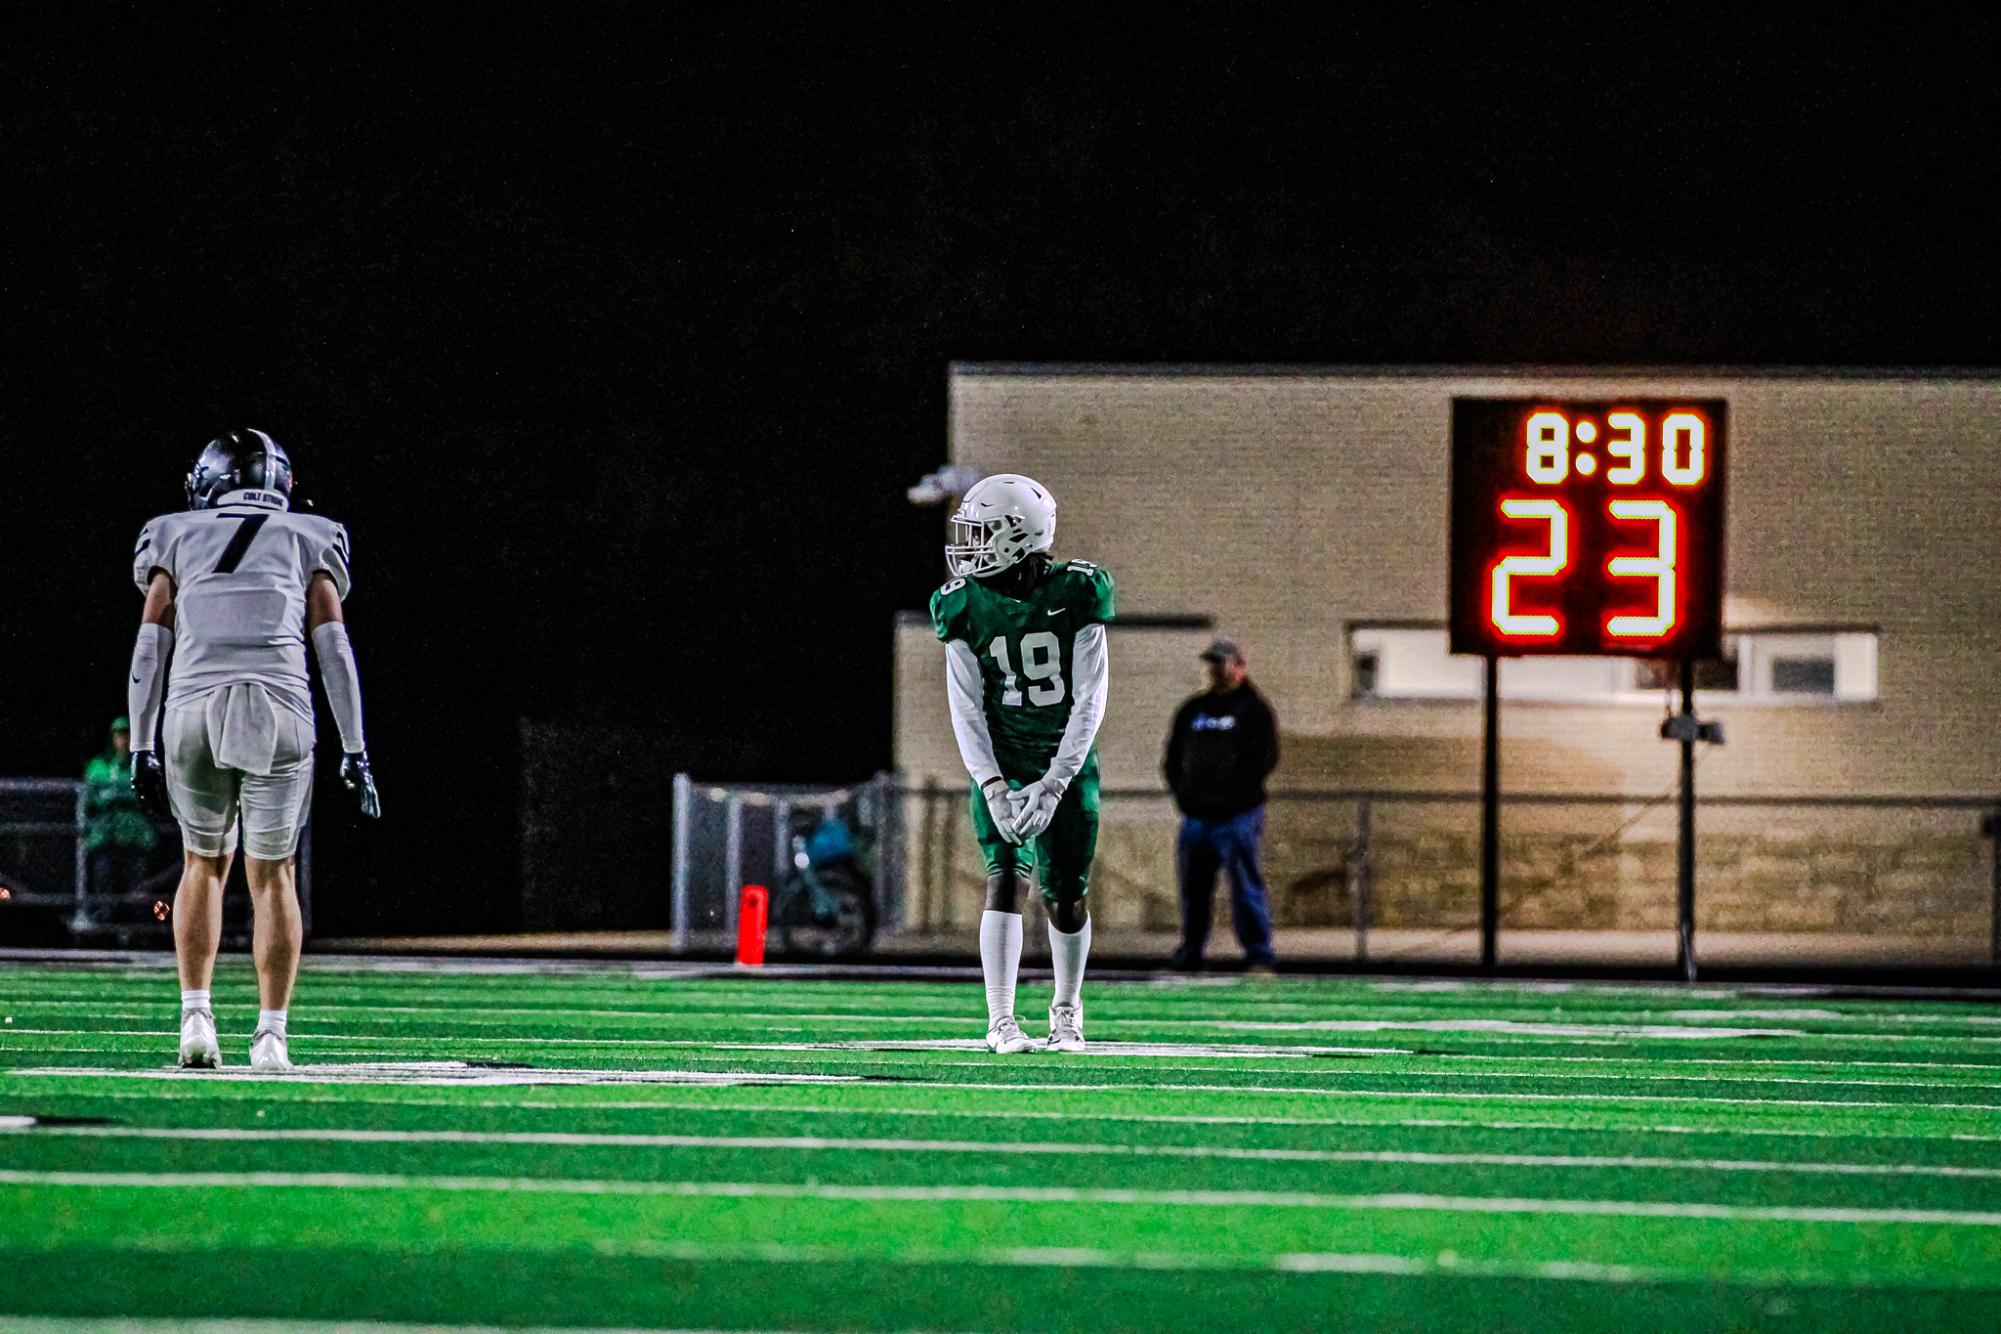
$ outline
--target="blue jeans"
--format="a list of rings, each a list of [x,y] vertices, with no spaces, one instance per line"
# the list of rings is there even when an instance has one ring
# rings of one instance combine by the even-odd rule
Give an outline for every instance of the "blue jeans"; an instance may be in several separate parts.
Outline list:
[[[1220,868],[1229,878],[1234,929],[1249,964],[1272,962],[1271,925],[1267,891],[1258,862],[1265,810],[1261,805],[1229,819],[1211,820],[1183,817],[1177,841],[1177,865],[1184,941],[1176,957],[1190,965],[1200,960],[1209,934],[1216,877]]]

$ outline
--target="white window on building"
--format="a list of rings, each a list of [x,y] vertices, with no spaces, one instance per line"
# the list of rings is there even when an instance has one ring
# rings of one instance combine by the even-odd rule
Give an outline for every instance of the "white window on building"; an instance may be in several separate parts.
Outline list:
[[[1878,635],[1872,631],[1748,631],[1726,636],[1724,660],[1696,664],[1697,691],[1738,703],[1795,704],[1863,702],[1876,699]],[[1357,700],[1477,700],[1481,691],[1481,659],[1449,654],[1447,631],[1441,626],[1353,625],[1349,630],[1352,695]],[[1526,657],[1501,660],[1500,688],[1503,699],[1566,701],[1585,703],[1658,703],[1663,691],[1678,687],[1678,664],[1654,660],[1574,657]]]

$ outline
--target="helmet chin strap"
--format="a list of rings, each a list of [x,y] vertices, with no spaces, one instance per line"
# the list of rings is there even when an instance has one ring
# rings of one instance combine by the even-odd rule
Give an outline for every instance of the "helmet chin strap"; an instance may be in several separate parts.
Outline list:
[[[1031,552],[1009,567],[990,575],[980,577],[980,583],[1005,596],[1020,599],[1033,587],[1051,560],[1045,552]]]

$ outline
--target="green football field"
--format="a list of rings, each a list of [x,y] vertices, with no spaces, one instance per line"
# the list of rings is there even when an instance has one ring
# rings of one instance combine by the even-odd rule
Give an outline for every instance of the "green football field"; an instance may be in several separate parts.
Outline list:
[[[215,984],[229,1067],[217,1075],[172,1071],[178,999],[170,961],[0,965],[0,1326],[41,1330],[89,1319],[145,1330],[187,1320],[812,1330],[1583,1329],[2001,1330],[2001,1007],[1927,995],[1887,1001],[1780,989],[1301,979],[1094,982],[1086,991],[1090,1054],[990,1057],[972,973],[871,983],[642,965],[577,967],[309,959],[293,1012],[295,1077],[251,1078],[243,1062],[255,1006],[248,969],[232,959]],[[1047,983],[1025,986],[1021,1009],[1040,1032]]]

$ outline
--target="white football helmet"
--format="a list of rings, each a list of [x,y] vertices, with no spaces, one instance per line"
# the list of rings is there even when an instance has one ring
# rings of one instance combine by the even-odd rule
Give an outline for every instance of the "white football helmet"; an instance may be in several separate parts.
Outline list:
[[[1007,570],[1031,554],[1049,550],[1054,540],[1056,503],[1045,487],[1027,476],[1003,473],[989,476],[968,489],[951,520],[951,538],[946,547],[948,567],[954,578],[986,577]]]

